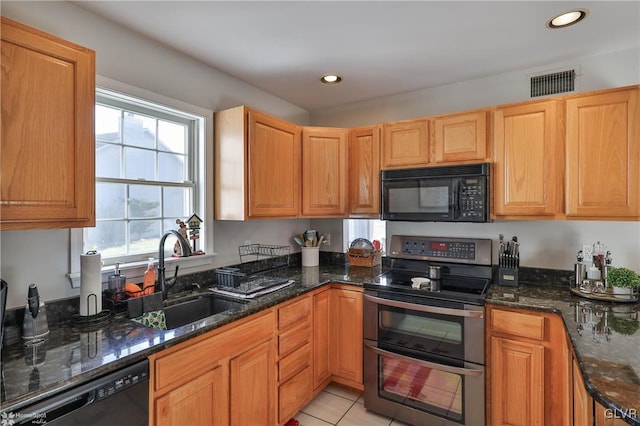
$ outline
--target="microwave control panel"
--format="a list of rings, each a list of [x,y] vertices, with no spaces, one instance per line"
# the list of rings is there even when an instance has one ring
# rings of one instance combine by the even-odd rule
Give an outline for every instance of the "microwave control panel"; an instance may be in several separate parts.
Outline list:
[[[486,178],[462,178],[460,181],[460,218],[463,220],[473,220],[482,219],[485,217],[488,206],[486,204]]]

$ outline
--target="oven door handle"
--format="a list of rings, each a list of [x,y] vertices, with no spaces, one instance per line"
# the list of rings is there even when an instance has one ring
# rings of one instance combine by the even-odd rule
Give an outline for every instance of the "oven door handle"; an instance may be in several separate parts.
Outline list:
[[[432,368],[456,374],[470,376],[480,376],[485,372],[482,370],[457,367],[450,366],[409,357],[381,349],[374,343],[365,342],[367,348],[380,355],[398,359],[407,362],[420,365],[428,368]]]
[[[426,305],[422,305],[387,299],[382,298],[365,294],[364,297],[367,301],[377,304],[423,312],[454,316],[480,318],[484,318],[484,311],[463,310],[448,308]]]

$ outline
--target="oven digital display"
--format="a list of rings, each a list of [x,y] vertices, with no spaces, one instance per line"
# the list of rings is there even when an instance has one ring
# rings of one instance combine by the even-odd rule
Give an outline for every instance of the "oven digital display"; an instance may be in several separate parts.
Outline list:
[[[430,249],[436,251],[448,251],[448,246],[446,243],[438,242],[431,242],[430,245]]]

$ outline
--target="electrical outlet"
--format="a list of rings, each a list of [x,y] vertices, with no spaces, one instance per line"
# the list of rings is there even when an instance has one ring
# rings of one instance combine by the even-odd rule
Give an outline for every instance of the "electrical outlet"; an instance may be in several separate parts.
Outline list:
[[[583,244],[582,249],[584,259],[585,263],[591,263],[593,260],[593,245],[587,244]]]
[[[331,243],[330,241],[331,235],[332,234],[328,233],[326,235],[325,233],[325,238],[323,242],[323,245],[325,245],[329,246]]]

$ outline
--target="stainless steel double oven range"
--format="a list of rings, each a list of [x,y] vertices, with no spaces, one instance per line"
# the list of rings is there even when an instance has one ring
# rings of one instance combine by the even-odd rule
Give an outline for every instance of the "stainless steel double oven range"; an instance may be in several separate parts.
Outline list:
[[[492,278],[491,240],[393,235],[390,244],[391,269],[373,281],[364,283],[364,402],[367,409],[412,425],[485,425],[484,321],[484,298]],[[429,276],[430,271],[435,278],[427,287],[417,288],[412,278]]]

